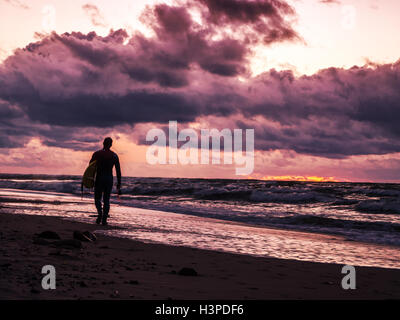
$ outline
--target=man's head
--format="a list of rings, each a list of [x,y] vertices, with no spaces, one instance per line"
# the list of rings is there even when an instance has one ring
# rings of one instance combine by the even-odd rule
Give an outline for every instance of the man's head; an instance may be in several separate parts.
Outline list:
[[[106,137],[103,142],[104,149],[110,149],[110,148],[112,145],[112,139],[110,137]]]

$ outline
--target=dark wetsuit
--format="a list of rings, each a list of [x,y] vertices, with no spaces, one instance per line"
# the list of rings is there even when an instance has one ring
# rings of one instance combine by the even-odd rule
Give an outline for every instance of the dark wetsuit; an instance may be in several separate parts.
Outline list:
[[[116,153],[108,149],[103,149],[95,152],[92,156],[90,162],[96,160],[97,171],[96,173],[95,188],[94,192],[95,202],[98,214],[98,220],[103,220],[103,222],[106,222],[108,215],[110,207],[110,202],[109,202],[113,184],[113,177],[112,170],[115,164],[118,183],[119,187],[121,183],[121,173],[119,159]],[[101,199],[103,196],[103,207],[102,209]]]

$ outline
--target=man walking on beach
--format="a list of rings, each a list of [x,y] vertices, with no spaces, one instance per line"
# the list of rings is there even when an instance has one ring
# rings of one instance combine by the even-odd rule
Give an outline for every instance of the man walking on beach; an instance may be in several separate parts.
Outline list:
[[[112,143],[112,139],[108,137],[104,139],[103,145],[103,149],[93,153],[92,157],[89,163],[96,160],[96,175],[94,192],[95,204],[97,209],[98,215],[96,222],[98,224],[102,223],[103,225],[107,225],[107,220],[110,207],[110,199],[113,183],[113,175],[112,171],[115,164],[117,179],[117,186],[118,194],[120,194],[121,182],[121,173],[119,159],[116,153],[110,150]],[[102,206],[101,199],[103,196],[103,209]]]

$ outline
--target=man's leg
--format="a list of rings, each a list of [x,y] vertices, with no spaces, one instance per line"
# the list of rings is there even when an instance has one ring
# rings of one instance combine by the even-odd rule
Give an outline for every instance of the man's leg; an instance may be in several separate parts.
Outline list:
[[[102,221],[103,225],[107,224],[107,220],[110,208],[110,197],[112,189],[113,181],[114,180],[110,179],[108,180],[104,187],[103,200],[103,212]]]
[[[102,184],[96,182],[94,192],[95,204],[98,214],[96,222],[98,224],[101,222],[102,218],[102,205],[101,200],[103,192],[103,188]]]

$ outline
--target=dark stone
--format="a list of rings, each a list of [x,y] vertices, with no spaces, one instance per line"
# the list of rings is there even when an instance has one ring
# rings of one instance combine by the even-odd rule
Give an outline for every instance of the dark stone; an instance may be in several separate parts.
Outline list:
[[[58,240],[62,238],[55,232],[51,231],[45,231],[38,234],[39,239],[40,238],[49,239]]]
[[[185,267],[181,269],[178,273],[179,275],[186,276],[196,276],[198,275],[196,271],[193,268]]]
[[[93,241],[81,232],[79,231],[74,231],[73,234],[73,238],[80,241],[86,242],[90,242]]]
[[[130,279],[129,284],[133,285],[137,285],[140,283],[136,280],[131,280]]]

